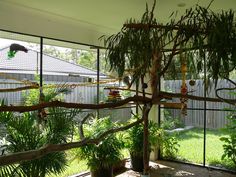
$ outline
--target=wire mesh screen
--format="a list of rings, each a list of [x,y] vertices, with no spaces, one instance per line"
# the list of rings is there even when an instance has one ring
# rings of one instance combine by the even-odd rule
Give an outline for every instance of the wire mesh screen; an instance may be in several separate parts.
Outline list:
[[[38,50],[39,46],[39,38],[23,35],[12,33],[0,31],[0,86],[1,90],[0,95],[0,99],[5,99],[5,104],[20,105],[24,104],[24,99],[27,95],[27,91],[23,89],[21,90],[16,89],[31,86],[35,83],[35,76],[39,71],[39,54]]]

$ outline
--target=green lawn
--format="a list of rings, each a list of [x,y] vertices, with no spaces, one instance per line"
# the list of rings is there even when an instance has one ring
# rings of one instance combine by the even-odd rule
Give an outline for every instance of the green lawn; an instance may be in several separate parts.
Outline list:
[[[74,161],[67,163],[69,164],[65,171],[62,173],[58,175],[50,175],[46,177],[66,177],[74,175],[85,171],[89,170],[86,163],[88,163],[84,160],[79,160],[81,161],[75,160]],[[124,158],[128,158],[129,157],[129,153],[127,149],[123,149],[122,152],[122,154]],[[69,156],[71,155],[69,150],[69,152],[66,154]]]
[[[202,164],[203,162],[203,137],[204,139],[203,129],[198,129],[196,128],[191,130],[179,133],[177,136],[178,142],[180,146],[179,149],[178,156],[177,158],[181,160],[197,163]],[[223,136],[227,136],[228,135],[223,133],[219,130],[207,130],[206,139],[206,164],[213,166],[229,168],[230,169],[236,169],[234,164],[231,161],[227,160],[221,160],[221,157],[223,153],[223,142],[222,142],[218,139]]]
[[[65,171],[62,173],[58,175],[50,175],[46,177],[66,177],[74,175],[88,170],[87,166],[86,161],[82,160],[78,162],[79,161],[75,160],[70,163],[69,164]]]
[[[204,163],[203,162],[203,129],[195,128],[194,129],[179,133],[177,136],[177,139],[180,146],[179,149],[178,155],[177,159],[200,164]],[[223,136],[227,136],[227,134],[223,133],[219,130],[207,130],[206,141],[206,164],[213,166],[222,167],[230,169],[236,170],[236,168],[234,164],[229,160],[221,160],[221,157],[223,153],[223,146],[222,148],[223,143],[218,139]],[[53,175],[47,176],[50,177],[67,177],[88,170],[88,168],[86,164],[86,161],[82,161],[78,162],[76,159],[75,161],[71,162],[65,172],[57,176]],[[124,157],[129,157],[129,154],[127,150],[123,150],[122,155],[123,153]]]

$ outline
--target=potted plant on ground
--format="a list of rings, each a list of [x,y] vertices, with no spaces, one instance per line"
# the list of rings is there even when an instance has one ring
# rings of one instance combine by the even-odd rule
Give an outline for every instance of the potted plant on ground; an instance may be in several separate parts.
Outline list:
[[[127,129],[127,134],[125,143],[125,147],[127,147],[129,151],[131,160],[131,168],[135,171],[142,172],[144,168],[143,159],[143,123],[139,124],[138,124],[128,130]],[[158,142],[159,136],[158,137],[159,131],[157,123],[153,122],[154,121],[149,121],[149,149],[149,156],[151,151],[154,146],[158,146]],[[139,118],[139,116],[137,115],[132,118],[133,120]]]
[[[114,134],[111,134],[102,140],[100,143],[96,144],[89,144],[83,147],[82,147],[77,151],[76,156],[81,159],[85,159],[87,160],[87,164],[90,169],[92,177],[112,177],[113,175],[113,166],[121,161],[122,157],[120,150],[124,147],[124,143],[120,140],[119,141],[118,135]],[[108,129],[113,127],[116,125],[108,118],[110,117],[104,117],[106,118],[94,119],[91,121],[86,125],[84,125],[85,137],[95,138]]]

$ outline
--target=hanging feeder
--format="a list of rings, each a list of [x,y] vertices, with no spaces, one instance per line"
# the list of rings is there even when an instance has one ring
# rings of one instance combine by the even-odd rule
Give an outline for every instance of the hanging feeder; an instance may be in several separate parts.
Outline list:
[[[185,57],[182,56],[182,54],[180,54],[181,64],[182,81],[181,90],[180,88],[181,93],[183,96],[187,95],[188,91],[187,85],[186,82],[186,78],[187,66]],[[183,116],[183,117],[187,115],[187,98],[182,97],[181,99],[180,97],[181,105],[182,103],[181,109],[181,113]]]

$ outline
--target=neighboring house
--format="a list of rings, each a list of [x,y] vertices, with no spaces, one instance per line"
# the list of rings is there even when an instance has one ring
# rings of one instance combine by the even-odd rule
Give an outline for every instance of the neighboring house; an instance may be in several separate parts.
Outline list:
[[[14,88],[19,87],[24,85],[21,81],[34,81],[36,74],[39,74],[40,68],[40,53],[34,50],[30,50],[26,53],[21,51],[17,52],[14,58],[8,59],[7,51],[8,52],[10,47],[6,47],[0,50],[0,88]],[[77,84],[86,82],[90,82],[97,78],[97,72],[79,65],[72,63],[66,61],[61,59],[50,56],[46,54],[43,54],[43,79],[44,83],[69,84]],[[75,102],[93,103],[95,99],[96,95],[96,85],[90,85],[88,86],[80,86],[73,89],[71,94],[66,97],[66,101]],[[6,93],[0,93],[0,99],[7,99],[8,104],[20,104],[22,101],[22,92],[10,92]],[[100,73],[101,77],[105,77],[105,75]]]
[[[15,88],[25,86],[21,81],[35,81],[35,75],[39,74],[40,66],[40,53],[33,50],[29,50],[28,53],[22,52],[17,52],[14,58],[8,59],[7,53],[10,47],[5,47],[7,48],[0,49],[0,88]],[[79,65],[68,62],[58,58],[43,54],[43,80],[45,84],[81,84],[90,82],[94,80],[96,81],[97,76],[97,72]],[[97,95],[97,85],[89,84],[85,86],[78,86],[72,89],[72,93],[65,96],[65,102],[84,103],[96,103]],[[131,108],[125,108],[123,109],[116,109],[111,111],[108,109],[100,110],[100,116],[110,116],[112,120],[117,121],[115,120],[125,121],[131,117]],[[2,99],[7,100],[7,104],[19,105],[22,104],[23,99],[23,92],[21,91],[19,92],[6,92],[0,93],[0,100]],[[106,78],[106,75],[100,74],[100,78]],[[107,90],[103,92],[108,92]]]

